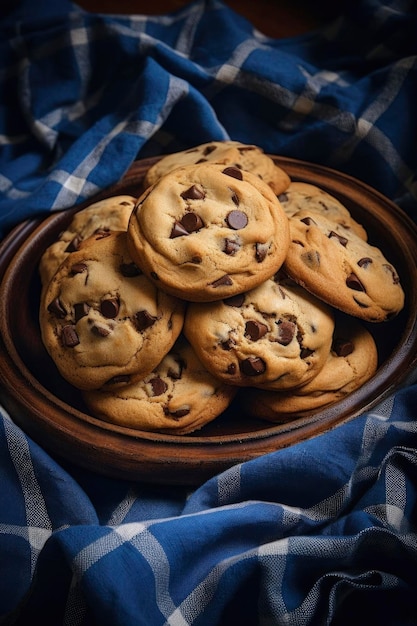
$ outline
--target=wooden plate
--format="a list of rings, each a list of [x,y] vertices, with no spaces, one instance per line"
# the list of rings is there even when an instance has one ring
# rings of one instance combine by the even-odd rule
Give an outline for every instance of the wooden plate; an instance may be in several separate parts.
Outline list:
[[[399,272],[406,295],[405,308],[393,321],[368,326],[377,341],[380,357],[380,366],[375,376],[358,390],[330,407],[282,425],[242,416],[235,402],[227,412],[195,434],[180,436],[149,433],[108,424],[89,415],[78,392],[60,377],[42,345],[38,324],[40,284],[37,269],[40,257],[45,249],[69,223],[75,210],[102,198],[123,193],[137,195],[141,192],[144,173],[156,159],[148,159],[136,162],[121,182],[78,208],[54,214],[42,220],[29,220],[16,227],[0,246],[0,323],[1,339],[0,346],[1,402],[22,429],[56,458],[99,473],[117,478],[159,483],[195,486],[236,463],[243,462],[323,433],[370,409],[406,382],[417,362],[417,230],[415,224],[392,202],[360,181],[328,168],[287,158],[274,157],[277,164],[286,169],[293,180],[302,180],[319,186],[338,198],[367,229],[371,243],[380,247]]]

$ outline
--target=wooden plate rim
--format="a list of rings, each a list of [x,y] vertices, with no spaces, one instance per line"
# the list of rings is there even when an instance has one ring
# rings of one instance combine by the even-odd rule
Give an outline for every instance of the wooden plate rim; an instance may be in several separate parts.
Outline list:
[[[111,476],[158,483],[195,485],[233,465],[299,442],[307,438],[318,435],[347,421],[370,409],[404,383],[416,364],[417,342],[416,319],[408,317],[400,343],[379,369],[376,376],[349,397],[349,402],[342,400],[323,410],[283,425],[270,425],[259,431],[207,436],[194,435],[184,436],[142,432],[105,423],[68,405],[39,384],[15,349],[12,338],[3,333],[0,344],[0,369],[3,385],[0,399],[13,414],[16,422],[31,436],[42,444],[53,454],[77,465]],[[392,202],[373,188],[345,174],[326,167],[294,159],[273,156],[275,162],[287,170],[292,179],[315,183],[335,195],[355,203],[375,203],[383,209],[377,215],[387,229],[390,225],[393,212],[404,237],[404,253],[412,271],[412,278],[417,285],[417,230],[413,221]],[[9,292],[17,268],[21,268],[25,255],[26,241],[62,217],[56,213],[45,218],[28,220],[14,229],[0,245],[0,294]],[[147,168],[159,158],[155,157],[135,162],[119,183],[80,205],[75,210],[102,198],[136,188]],[[410,296],[409,310],[417,311],[415,289]],[[6,314],[4,297],[0,297],[0,315],[3,320]],[[70,217],[70,212],[65,212],[65,219]],[[74,438],[74,423],[78,435]]]

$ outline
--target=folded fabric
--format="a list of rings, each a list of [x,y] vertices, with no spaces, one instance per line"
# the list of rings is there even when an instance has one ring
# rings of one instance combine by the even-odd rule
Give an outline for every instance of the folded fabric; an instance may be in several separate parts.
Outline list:
[[[417,423],[411,415],[417,400],[416,386],[400,392],[371,413],[315,439],[234,467],[206,483],[187,498],[183,489],[159,488],[113,481],[73,469],[72,476],[50,459],[3,415],[2,448],[2,519],[0,538],[1,569],[0,596],[3,610],[14,607],[30,587],[14,623],[24,625],[32,623],[111,626],[173,624],[223,625],[286,624],[307,625],[326,624],[416,625],[416,553]]]
[[[0,406],[0,623],[81,626],[186,626],[359,624],[405,626],[417,625],[417,490],[417,385],[411,383],[366,414],[319,437],[236,466],[193,490],[110,479],[55,459],[27,437]],[[0,237],[21,221],[70,207],[119,180],[136,158],[167,153],[207,141],[226,138],[258,144],[268,152],[328,165],[360,178],[397,202],[415,220],[417,216],[417,119],[414,108],[417,85],[417,9],[412,0],[363,0],[349,6],[343,17],[319,31],[291,39],[275,40],[265,37],[222,2],[197,0],[174,14],[159,16],[110,16],[91,14],[68,2],[23,0],[0,21]]]
[[[170,152],[215,139],[229,138],[259,145],[269,152],[326,164],[349,173],[369,183],[411,211],[415,212],[417,155],[415,149],[417,122],[413,107],[416,80],[417,20],[414,2],[356,2],[346,18],[317,33],[287,40],[273,40],[253,32],[252,26],[218,1],[197,1],[170,17],[114,17],[86,13],[66,1],[57,6],[50,0],[38,6],[26,0],[1,24],[0,85],[0,234],[24,218],[73,205],[120,179],[137,156]]]

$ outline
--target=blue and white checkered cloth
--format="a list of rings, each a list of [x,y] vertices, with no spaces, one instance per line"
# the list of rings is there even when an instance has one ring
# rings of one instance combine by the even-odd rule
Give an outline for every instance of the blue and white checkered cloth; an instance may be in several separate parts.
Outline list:
[[[311,440],[236,466],[189,493],[186,489],[114,480],[58,463],[14,425],[12,416],[0,408],[0,623],[51,626],[232,626],[315,626],[322,625],[411,626],[417,623],[417,386],[410,384],[369,413]],[[0,21],[0,236],[24,219],[69,207],[119,180],[136,158],[170,152],[215,139],[232,139],[260,145],[265,151],[328,165],[361,179],[393,199],[415,220],[417,215],[417,7],[413,0],[362,0],[349,5],[344,16],[321,30],[296,38],[273,40],[255,31],[250,24],[218,0],[197,0],[174,14],[155,17],[93,15],[64,0],[24,0]]]

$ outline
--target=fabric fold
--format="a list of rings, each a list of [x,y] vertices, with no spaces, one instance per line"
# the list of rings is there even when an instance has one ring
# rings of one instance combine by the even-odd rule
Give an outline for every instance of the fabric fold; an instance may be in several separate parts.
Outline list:
[[[410,382],[374,409],[318,437],[235,466],[193,489],[112,479],[71,465],[47,452],[23,433],[4,409],[0,408],[0,623],[81,626],[191,625],[196,626],[353,624],[409,626],[417,623],[416,589],[417,387]],[[196,0],[173,14],[158,16],[108,16],[89,13],[68,2],[23,0],[0,24],[0,237],[25,219],[69,208],[119,180],[137,158],[169,153],[212,140],[229,139],[256,144],[271,153],[331,166],[363,180],[393,200],[414,220],[417,215],[417,122],[414,110],[417,78],[417,10],[412,0],[363,0],[348,7],[344,16],[318,31],[278,41],[257,32],[250,23],[219,0]]]

